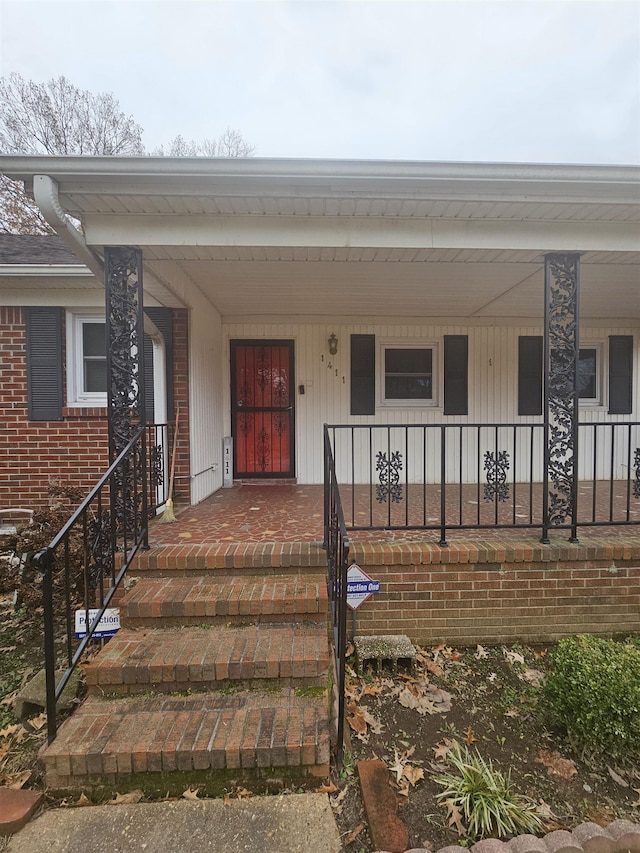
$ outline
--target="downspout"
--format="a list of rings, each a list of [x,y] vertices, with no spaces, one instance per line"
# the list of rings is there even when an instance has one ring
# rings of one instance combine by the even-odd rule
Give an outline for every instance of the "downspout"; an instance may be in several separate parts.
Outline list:
[[[33,175],[33,192],[34,198],[45,220],[54,230],[67,246],[94,274],[100,282],[104,282],[104,264],[102,258],[88,246],[82,234],[74,225],[71,219],[64,211],[59,201],[58,188],[57,182],[47,175]],[[152,340],[154,344],[154,349],[161,348],[164,354],[164,339],[162,334],[148,316],[144,313],[144,331]]]

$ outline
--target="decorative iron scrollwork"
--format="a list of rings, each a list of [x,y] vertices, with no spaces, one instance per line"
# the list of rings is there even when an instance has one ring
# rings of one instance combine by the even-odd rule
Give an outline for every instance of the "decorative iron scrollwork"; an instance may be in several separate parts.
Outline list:
[[[554,526],[562,525],[568,517],[573,518],[576,469],[577,414],[578,296],[578,254],[558,255],[546,256],[546,287],[548,344],[549,362],[546,366],[547,374],[547,406],[548,432],[546,452],[546,463],[549,479],[553,487],[549,487],[547,524]]]
[[[396,503],[402,501],[403,497],[403,492],[402,485],[399,483],[400,473],[403,467],[402,456],[401,451],[394,451],[388,459],[386,452],[379,451],[376,460],[376,470],[379,474],[380,483],[376,485],[376,500],[381,503],[389,501]]]
[[[160,444],[152,446],[149,450],[150,481],[152,488],[157,488],[164,484],[163,446]]]
[[[289,421],[289,417],[288,413],[276,413],[273,418],[273,422],[274,430],[277,435],[281,436],[287,432]]]
[[[634,458],[635,480],[633,486],[633,494],[635,498],[640,498],[640,448],[636,448],[634,454]]]
[[[267,468],[271,453],[270,440],[269,434],[263,426],[257,436],[256,453],[257,451],[257,461],[263,473]]]
[[[492,451],[486,451],[484,457],[484,469],[486,473],[487,482],[484,486],[484,500],[492,502],[497,499],[500,502],[508,501],[509,496],[509,485],[505,482],[510,465],[509,453],[506,451],[498,451],[497,458]]]
[[[116,458],[132,437],[135,428],[143,419],[143,372],[140,367],[140,355],[142,351],[142,298],[141,251],[130,247],[108,247],[105,251],[105,276],[108,349],[108,400],[110,420],[110,451],[112,460]]]
[[[114,554],[112,545],[111,520],[111,513],[105,509],[101,514],[92,519],[88,524],[88,534],[87,539],[89,550],[89,560],[87,566],[87,579],[88,587],[94,590],[98,588],[105,576],[109,576]]]

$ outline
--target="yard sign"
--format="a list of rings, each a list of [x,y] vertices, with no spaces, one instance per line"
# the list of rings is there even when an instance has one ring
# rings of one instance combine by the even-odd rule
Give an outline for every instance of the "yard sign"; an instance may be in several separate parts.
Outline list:
[[[365,601],[373,594],[379,592],[380,588],[380,580],[374,580],[369,576],[355,563],[349,567],[347,574],[347,604],[352,610],[356,610]]]

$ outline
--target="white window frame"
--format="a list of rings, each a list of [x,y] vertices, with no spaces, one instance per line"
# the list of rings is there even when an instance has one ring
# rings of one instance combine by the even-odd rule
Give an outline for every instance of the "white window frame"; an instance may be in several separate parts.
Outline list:
[[[412,341],[404,339],[399,341],[389,340],[381,341],[379,348],[379,376],[378,381],[380,405],[386,408],[392,407],[399,408],[433,408],[439,406],[440,390],[440,382],[439,363],[440,359],[439,344],[435,342],[418,340]],[[386,362],[386,349],[430,350],[432,354],[432,399],[422,399],[410,398],[408,399],[386,398],[386,372],[385,368]]]
[[[107,323],[104,314],[86,311],[66,311],[66,350],[67,400],[68,406],[85,407],[105,407],[107,403],[107,393],[93,393],[84,391],[83,327],[84,323]]]
[[[592,398],[579,397],[579,406],[590,408],[606,407],[605,390],[605,379],[607,368],[605,363],[606,353],[606,348],[603,341],[580,341],[579,350],[594,349],[596,352],[596,396]]]

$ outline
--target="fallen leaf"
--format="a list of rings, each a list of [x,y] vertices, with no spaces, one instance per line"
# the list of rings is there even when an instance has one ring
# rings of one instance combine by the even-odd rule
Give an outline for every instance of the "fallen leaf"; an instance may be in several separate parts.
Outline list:
[[[405,778],[411,786],[415,786],[418,781],[424,779],[424,770],[415,766],[407,764],[403,769],[402,778]]]
[[[523,665],[525,664],[525,660],[523,655],[513,650],[510,650],[504,647],[503,648],[503,653],[505,657],[509,663],[519,663]]]
[[[609,766],[607,764],[607,769],[609,774],[613,780],[617,784],[622,787],[628,788],[629,786],[628,782],[617,773]]]
[[[344,836],[343,841],[344,847],[352,843],[364,829],[364,825],[365,824],[361,823],[354,829]]]
[[[329,782],[325,783],[319,787],[316,791],[318,793],[324,793],[329,794],[333,793],[338,790],[338,786],[333,783],[329,781]]]
[[[464,741],[467,746],[471,746],[477,739],[474,735],[473,729],[470,725],[465,732],[465,737]]]
[[[241,786],[237,786],[235,792],[238,799],[249,798],[253,796],[253,792]]]
[[[26,721],[26,725],[34,732],[40,731],[47,723],[47,715],[45,711],[43,713]]]
[[[363,695],[368,695],[373,696],[380,695],[383,689],[381,685],[366,685],[363,690]]]
[[[546,677],[544,672],[537,669],[532,668],[528,668],[520,674],[520,677],[537,687],[541,686],[544,682]]]
[[[570,779],[573,775],[577,774],[577,770],[573,761],[562,757],[559,752],[547,750],[541,750],[535,760],[536,763],[543,764],[547,769],[548,776],[557,776],[564,779]]]
[[[478,644],[474,657],[479,660],[488,658],[488,653],[485,648]]]
[[[346,787],[341,791],[334,797],[329,797],[329,801],[332,808],[337,814],[341,814],[343,806],[342,801],[346,796],[349,790],[348,786],[344,786]]]
[[[347,641],[345,649],[345,657],[350,657],[354,652],[354,645],[349,641]]]
[[[534,649],[534,657],[537,659],[545,657],[547,654],[547,649],[543,649],[538,651]]]
[[[190,800],[199,800],[198,792],[199,794],[199,788],[192,789],[191,787],[187,788],[182,794],[182,798]]]
[[[590,821],[604,828],[605,827],[614,820],[615,816],[614,811],[605,807],[600,807],[600,809],[589,812],[585,817]]]
[[[136,804],[144,797],[143,790],[137,789],[123,794],[117,793],[113,799],[108,802],[108,805],[117,805]]]
[[[25,770],[13,776],[8,777],[8,783],[7,787],[14,789],[21,789],[31,778],[32,774],[32,770]]]
[[[434,676],[439,677],[444,674],[444,670],[436,663],[432,661],[428,660],[424,663],[425,668]]]
[[[12,725],[7,725],[4,729],[0,730],[0,739],[8,737],[16,732],[20,727],[17,723]]]
[[[347,722],[352,730],[357,733],[364,734],[367,729],[367,724],[364,715],[357,707],[353,706],[353,710],[351,710],[350,716],[347,717]]]
[[[448,826],[454,826],[459,836],[466,835],[466,828],[463,823],[462,818],[462,814],[453,799],[446,799],[445,803],[447,810]]]
[[[361,710],[366,724],[370,727],[371,731],[375,734],[380,734],[383,730],[383,726],[380,720],[372,715],[366,708],[362,708]]]
[[[635,802],[631,803],[631,807],[634,808],[640,808],[640,789],[638,788],[634,788],[632,789],[637,795],[638,793],[638,798]]]
[[[84,793],[81,793],[79,799],[74,805],[80,807],[93,805],[91,801],[86,796]]]
[[[392,765],[388,765],[391,772],[395,773],[396,777],[396,782],[399,782],[403,775],[406,762],[406,759],[403,761],[397,750],[394,749],[394,762]]]
[[[13,645],[14,646],[9,646],[0,648],[0,653],[8,653],[12,652],[16,650],[17,646]]]

